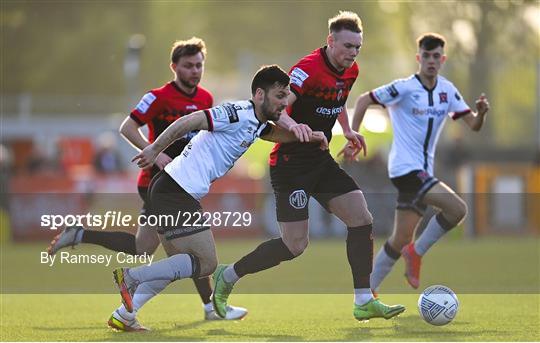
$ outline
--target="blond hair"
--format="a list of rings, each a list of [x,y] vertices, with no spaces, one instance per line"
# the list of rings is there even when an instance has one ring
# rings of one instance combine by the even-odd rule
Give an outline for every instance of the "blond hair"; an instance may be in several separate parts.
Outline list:
[[[360,18],[356,13],[349,11],[340,11],[337,15],[329,19],[328,22],[329,33],[335,33],[339,32],[343,30],[347,30],[358,33],[362,33],[362,22]]]

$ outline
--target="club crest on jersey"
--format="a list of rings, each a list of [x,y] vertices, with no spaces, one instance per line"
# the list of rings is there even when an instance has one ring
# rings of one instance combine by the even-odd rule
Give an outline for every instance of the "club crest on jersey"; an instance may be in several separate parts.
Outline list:
[[[292,207],[296,209],[303,209],[307,205],[308,199],[306,192],[303,190],[296,190],[290,194],[289,198],[289,202]]]
[[[186,111],[196,111],[198,109],[197,105],[191,104],[186,106]]]
[[[448,103],[447,93],[445,92],[440,92],[439,95],[439,102],[440,104],[444,103]]]

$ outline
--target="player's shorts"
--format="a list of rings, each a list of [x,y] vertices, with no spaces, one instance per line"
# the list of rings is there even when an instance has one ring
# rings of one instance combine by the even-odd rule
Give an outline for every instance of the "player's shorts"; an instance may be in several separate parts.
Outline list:
[[[293,157],[286,155],[278,154],[276,165],[270,167],[271,182],[273,187],[276,200],[276,208],[277,220],[280,222],[286,222],[299,221],[308,219],[308,207],[309,199],[312,195],[329,213],[328,203],[332,198],[360,189],[356,183],[335,161],[328,153],[319,158],[303,163],[296,162]]]
[[[160,221],[157,225],[159,234],[163,234],[168,241],[177,238],[192,235],[210,229],[210,227],[202,225],[205,220],[200,220],[202,211],[200,203],[181,187],[170,175],[162,170],[151,182],[149,186],[150,214]]]
[[[423,216],[427,207],[427,205],[423,203],[423,199],[429,190],[439,182],[438,179],[430,175],[425,170],[414,170],[404,175],[393,178],[391,178],[391,181],[398,190],[397,209],[404,210],[411,210],[417,213],[421,216]]]
[[[147,214],[149,210],[149,206],[148,191],[149,185],[141,185],[139,184],[137,188],[138,188],[138,193],[140,197],[143,202],[143,206],[141,207],[140,214],[143,215]],[[161,170],[154,165],[150,171],[150,176],[152,180],[160,171]]]
[[[148,187],[146,187],[138,186],[138,193],[140,197],[143,202],[143,206],[141,207],[140,214],[143,215],[147,214],[149,210],[148,191]]]

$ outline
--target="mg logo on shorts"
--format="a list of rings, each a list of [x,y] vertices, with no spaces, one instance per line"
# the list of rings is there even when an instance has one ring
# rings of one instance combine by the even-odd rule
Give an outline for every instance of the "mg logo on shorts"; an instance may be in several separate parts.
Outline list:
[[[301,209],[305,208],[306,205],[308,200],[307,195],[304,190],[296,190],[290,194],[289,199],[290,205],[296,209]]]

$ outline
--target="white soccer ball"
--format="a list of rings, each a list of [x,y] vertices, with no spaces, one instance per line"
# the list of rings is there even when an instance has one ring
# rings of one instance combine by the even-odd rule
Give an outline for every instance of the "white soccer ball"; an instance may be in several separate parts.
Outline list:
[[[459,306],[459,302],[457,297],[451,289],[445,286],[439,285],[434,285],[425,289],[418,299],[418,309],[421,316],[427,323],[438,326],[446,325],[454,319],[457,313]]]

